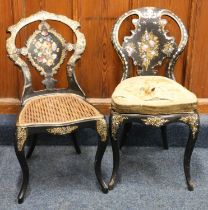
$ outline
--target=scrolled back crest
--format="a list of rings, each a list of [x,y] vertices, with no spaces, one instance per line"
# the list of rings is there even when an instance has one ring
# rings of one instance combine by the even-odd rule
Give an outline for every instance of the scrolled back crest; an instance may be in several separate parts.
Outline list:
[[[69,59],[67,63],[67,71],[68,81],[73,82],[72,87],[79,91],[84,95],[82,90],[76,80],[74,69],[76,61],[80,58],[85,49],[86,41],[84,35],[79,30],[80,25],[79,22],[70,19],[65,16],[47,12],[45,11],[41,11],[28,17],[20,20],[17,24],[9,27],[8,30],[11,34],[11,35],[7,40],[6,46],[9,57],[22,69],[24,77],[24,89],[23,96],[32,90],[31,75],[28,66],[24,60],[20,56],[20,54],[27,55],[33,66],[35,66],[45,78],[42,83],[46,86],[46,89],[53,89],[56,80],[53,79],[53,75],[56,74],[57,70],[60,66],[64,59],[66,51],[74,50],[73,54]],[[22,28],[31,23],[37,21],[41,21],[38,30],[35,31],[28,40],[26,46],[20,49],[17,48],[15,43],[16,37],[18,33]],[[69,27],[73,31],[76,36],[77,41],[75,44],[67,43],[62,36],[53,29],[50,26],[45,20],[52,20],[57,21],[63,23]]]
[[[161,9],[153,7],[143,7],[145,8],[134,9],[127,12],[120,17],[119,17],[114,26],[112,32],[112,41],[113,45],[123,64],[123,75],[122,79],[125,79],[129,77],[129,57],[131,57],[135,66],[142,68],[138,70],[138,74],[142,75],[155,74],[157,73],[156,66],[162,64],[162,62],[166,57],[170,59],[166,71],[166,76],[170,78],[174,79],[173,71],[176,62],[179,56],[185,48],[188,38],[187,32],[185,27],[180,18],[170,11],[165,9]],[[164,29],[167,23],[166,19],[162,19],[162,16],[168,16],[172,18],[178,25],[180,29],[181,33],[181,39],[179,45],[177,46],[173,37],[167,35],[168,31]],[[139,19],[133,19],[132,23],[135,25],[135,29],[131,31],[131,35],[124,37],[124,41],[122,45],[120,43],[118,37],[119,30],[121,25],[125,19],[133,15],[137,15]]]

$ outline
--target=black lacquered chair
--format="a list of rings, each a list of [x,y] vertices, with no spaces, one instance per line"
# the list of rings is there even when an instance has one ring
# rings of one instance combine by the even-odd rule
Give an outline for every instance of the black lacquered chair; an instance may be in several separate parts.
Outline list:
[[[62,15],[58,15],[42,11],[21,20],[15,25],[11,26],[8,30],[12,35],[7,39],[7,49],[9,57],[20,67],[24,76],[24,88],[21,102],[22,107],[18,117],[16,125],[17,127],[16,134],[15,149],[18,160],[22,169],[23,177],[21,189],[18,196],[18,202],[22,204],[28,184],[29,176],[29,171],[25,155],[24,147],[29,135],[33,140],[28,152],[27,159],[31,156],[36,144],[36,135],[39,133],[48,133],[54,135],[65,135],[72,134],[74,146],[78,154],[81,152],[75,138],[75,133],[83,128],[89,128],[96,129],[99,135],[98,148],[95,159],[95,170],[98,181],[104,193],[108,193],[108,188],[101,175],[101,163],[102,157],[107,145],[107,125],[104,116],[97,111],[94,107],[85,100],[85,95],[78,83],[75,74],[75,64],[84,51],[86,43],[84,35],[79,30],[80,24]],[[59,89],[55,87],[56,81],[54,77],[69,51],[73,51],[69,59],[67,65],[67,76],[69,87],[64,89]],[[17,48],[15,43],[17,35],[22,28],[36,21],[40,21],[38,28],[28,39],[25,46],[21,48]],[[72,43],[66,42],[62,35],[57,32],[46,22],[48,20],[56,21],[65,25],[72,30],[76,37],[76,42]],[[32,85],[32,80],[30,71],[28,65],[22,56],[28,58],[32,65],[37,69],[44,79],[42,82],[46,89],[39,91],[34,91]]]
[[[112,189],[114,186],[119,166],[119,141],[121,147],[126,140],[127,134],[133,122],[137,122],[152,127],[160,127],[162,132],[164,148],[168,150],[166,127],[169,123],[180,122],[188,125],[190,132],[188,142],[186,146],[184,157],[184,170],[188,188],[189,190],[193,190],[193,185],[190,174],[190,161],[191,157],[197,137],[199,128],[199,117],[197,111],[197,97],[191,92],[176,82],[174,78],[174,66],[179,56],[185,48],[188,38],[187,32],[185,27],[181,20],[175,14],[168,10],[151,7],[138,8],[127,12],[118,19],[113,28],[112,35],[112,43],[123,64],[123,75],[122,80],[112,95],[112,109],[110,119],[110,129],[114,160],[114,164],[112,176],[109,185],[109,189]],[[122,44],[120,44],[118,37],[120,27],[123,22],[132,15],[139,17],[132,20],[134,27],[130,36],[125,36]],[[176,43],[175,38],[169,35],[166,28],[167,22],[166,16],[171,18],[178,24],[181,34],[181,39],[179,44]],[[158,71],[156,67],[160,66],[165,59],[168,60],[165,77],[156,75]],[[129,78],[130,64],[130,59],[136,68],[138,76]]]

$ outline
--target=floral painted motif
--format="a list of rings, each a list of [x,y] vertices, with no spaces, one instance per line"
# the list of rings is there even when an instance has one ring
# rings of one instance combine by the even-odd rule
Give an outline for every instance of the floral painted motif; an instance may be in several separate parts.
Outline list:
[[[161,19],[161,14],[157,11],[151,8],[146,9],[139,14],[139,18],[131,20],[135,28],[134,30],[131,30],[131,35],[125,36],[122,45],[122,50],[118,51],[121,53],[121,58],[125,63],[125,65],[128,64],[128,59],[126,55],[132,59],[134,65],[138,67],[137,72],[138,75],[147,75],[150,73],[154,75],[156,74],[158,70],[156,67],[162,65],[163,60],[166,58],[171,58],[176,52],[178,48],[174,37],[168,35],[169,33],[165,27],[168,23],[166,19]]]
[[[66,54],[66,49],[65,47],[66,43],[63,37],[54,30],[50,28],[49,24],[45,22],[41,22],[39,26],[39,30],[36,30],[33,34],[29,39],[27,43],[28,53],[28,57],[33,65],[34,66],[40,71],[42,75],[46,75],[46,72],[52,72],[49,74],[53,75],[60,66],[64,59]]]
[[[130,56],[136,51],[136,47],[134,43],[132,43],[132,42],[128,44],[125,48],[129,56]]]
[[[34,39],[33,44],[35,47],[33,51],[37,55],[33,58],[40,63],[44,64],[50,67],[50,66],[54,65],[54,62],[57,57],[57,54],[60,50],[61,49],[57,47],[57,45],[52,38],[52,37],[46,30],[41,32],[41,34],[44,36],[37,38],[39,39]]]
[[[174,49],[174,44],[175,43],[170,42],[166,43],[163,47],[162,53],[163,52],[165,54],[169,57],[170,57],[175,48]]]
[[[152,59],[158,56],[159,45],[159,41],[158,37],[153,34],[153,32],[148,32],[147,29],[142,37],[140,42],[138,42],[139,50],[142,60],[142,66],[147,70],[150,63]]]

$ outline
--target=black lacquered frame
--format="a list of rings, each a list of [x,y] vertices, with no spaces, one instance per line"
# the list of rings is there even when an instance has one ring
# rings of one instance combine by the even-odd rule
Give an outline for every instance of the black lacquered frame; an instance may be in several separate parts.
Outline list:
[[[134,64],[138,69],[137,71],[138,75],[155,75],[157,72],[156,66],[161,65],[165,58],[170,59],[166,69],[166,77],[174,80],[174,67],[177,60],[186,45],[188,38],[187,32],[185,27],[181,20],[175,14],[168,10],[151,7],[145,7],[138,9],[130,10],[121,16],[114,25],[112,33],[112,43],[123,64],[123,75],[122,80],[129,78],[129,71],[130,65],[129,58],[132,58]],[[113,171],[109,186],[109,190],[114,188],[119,167],[119,142],[121,148],[126,140],[127,134],[133,122],[135,122],[154,127],[160,127],[162,130],[163,144],[165,149],[168,149],[167,135],[166,130],[166,125],[170,123],[180,122],[188,125],[190,132],[184,155],[184,171],[188,188],[191,192],[194,189],[190,174],[190,163],[191,157],[198,134],[199,128],[199,116],[196,109],[192,112],[172,114],[170,109],[170,114],[159,114],[151,115],[135,113],[136,114],[120,113],[112,109],[110,116],[110,131],[113,153]],[[135,27],[134,31],[131,31],[132,35],[124,38],[124,43],[120,45],[118,37],[119,29],[124,20],[131,15],[137,15],[139,18],[132,21]],[[162,19],[162,16],[170,16],[178,25],[181,32],[181,39],[179,45],[177,46],[173,37],[169,37],[165,28],[167,22]],[[155,48],[157,56],[150,56],[141,50],[143,34],[148,34],[148,36],[152,36],[157,45]],[[144,62],[144,58],[146,58],[148,62]],[[154,38],[155,34],[158,39]]]
[[[37,97],[45,94],[50,95],[65,93],[72,93],[82,97],[85,102],[85,94],[77,82],[75,72],[75,64],[80,58],[85,49],[86,43],[85,37],[80,31],[80,25],[79,23],[64,16],[46,12],[47,11],[42,11],[23,19],[22,19],[15,25],[11,26],[8,30],[12,35],[7,39],[7,49],[9,57],[21,68],[24,78],[24,85],[21,103],[23,109],[29,99],[33,97]],[[104,116],[100,115],[99,117],[95,117],[91,119],[82,120],[74,122],[58,124],[46,124],[42,125],[38,124],[22,125],[17,122],[16,139],[14,143],[15,151],[21,167],[23,176],[21,188],[18,197],[18,203],[22,203],[24,199],[29,179],[29,170],[26,158],[30,158],[34,150],[37,141],[36,136],[40,133],[48,133],[54,135],[72,135],[75,149],[78,154],[82,153],[76,140],[76,132],[83,128],[88,128],[95,129],[99,136],[97,152],[95,158],[95,174],[103,192],[108,193],[108,188],[102,177],[101,170],[101,161],[108,142],[107,139],[107,124]],[[56,74],[68,51],[73,51],[73,52],[67,63],[67,77],[69,85],[66,89],[59,89],[55,88],[56,81],[53,76]],[[26,46],[18,49],[15,42],[18,32],[24,27],[31,23],[35,22],[40,21],[38,28],[29,38],[26,44]],[[59,34],[46,22],[48,20],[57,21],[69,27],[76,36],[76,43],[67,43],[61,35]],[[30,71],[28,65],[20,56],[26,56],[32,64],[40,73],[45,78],[42,82],[46,89],[39,91],[34,91],[32,87],[32,80]],[[50,41],[57,51],[50,52],[51,48],[49,50],[44,62],[42,62],[41,58],[39,59],[35,48],[41,49],[40,48],[39,38],[41,40],[46,39]],[[32,143],[29,148],[27,155],[25,155],[24,146],[30,136],[32,139]],[[51,52],[54,56],[50,55]]]

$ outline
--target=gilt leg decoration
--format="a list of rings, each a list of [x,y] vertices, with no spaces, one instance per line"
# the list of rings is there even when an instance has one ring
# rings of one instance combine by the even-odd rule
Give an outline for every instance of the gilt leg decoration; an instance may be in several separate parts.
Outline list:
[[[185,116],[187,117],[182,117],[180,120],[185,123],[189,126],[190,133],[189,134],[189,138],[185,149],[184,160],[184,171],[187,184],[188,189],[189,191],[193,191],[194,190],[194,186],[191,178],[190,171],[190,165],[191,157],[196,141],[198,136],[199,126],[199,118],[198,114],[192,114],[194,115]]]
[[[101,166],[102,159],[106,149],[108,143],[107,134],[108,130],[107,128],[107,124],[105,120],[106,119],[100,119],[102,120],[98,120],[96,124],[96,128],[99,135],[98,145],[96,154],[95,159],[94,168],[95,166],[95,173],[98,181],[100,185],[103,192],[104,193],[108,193],[108,187],[105,182],[102,175]]]
[[[29,170],[26,159],[24,149],[24,145],[27,139],[27,129],[22,127],[17,127],[16,135],[16,139],[15,144],[14,143],[16,155],[22,170],[22,175],[23,175],[22,179],[22,183],[20,191],[18,195],[18,203],[21,204],[24,200],[25,195],[29,180]]]

